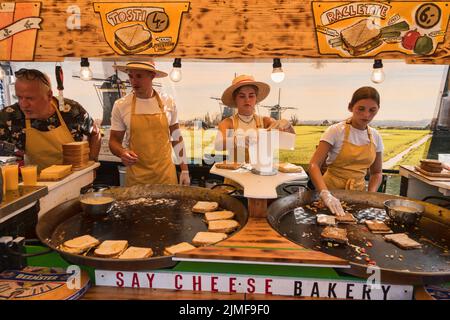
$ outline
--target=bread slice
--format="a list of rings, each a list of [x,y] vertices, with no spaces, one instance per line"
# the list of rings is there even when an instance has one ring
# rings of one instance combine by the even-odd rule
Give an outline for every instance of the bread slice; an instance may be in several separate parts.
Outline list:
[[[334,216],[327,215],[323,214],[319,214],[316,216],[317,220],[317,224],[322,225],[336,225],[336,217]]]
[[[223,240],[227,238],[227,234],[223,233],[215,232],[198,232],[194,237],[192,241],[193,245],[208,245],[216,243]]]
[[[238,222],[234,220],[213,220],[215,221],[210,221],[208,225],[208,231],[213,232],[231,233],[235,230],[240,226]]]
[[[191,250],[197,248],[187,242],[183,242],[172,246],[166,247],[164,251],[164,255],[173,255],[177,253]]]
[[[375,220],[366,220],[365,223],[368,228],[372,233],[377,234],[386,234],[393,233],[393,232],[384,222]]]
[[[234,170],[239,169],[242,165],[242,163],[230,162],[224,162],[222,163],[216,163],[216,168],[221,169]]]
[[[150,257],[153,255],[153,251],[151,248],[141,247],[135,247],[131,246],[126,249],[118,258],[121,259],[142,259]]]
[[[423,246],[419,243],[408,237],[409,236],[405,233],[401,233],[397,234],[394,234],[386,235],[385,234],[384,239],[389,242],[392,242],[399,247],[403,249],[417,249],[422,247]]]
[[[235,216],[234,212],[230,211],[212,211],[214,212],[209,212],[205,213],[205,218],[207,222],[218,220],[224,220],[231,219]]]
[[[357,221],[351,213],[346,213],[342,216],[336,216],[336,219],[337,223],[348,224],[356,224],[357,222]]]
[[[192,209],[193,212],[202,213],[210,212],[215,211],[217,210],[219,206],[217,202],[199,201],[194,205],[194,206]]]
[[[126,240],[105,240],[107,241],[103,241],[97,249],[95,249],[94,254],[97,256],[108,258],[112,258],[117,257],[123,253],[121,252],[124,252],[128,246],[128,241]]]
[[[295,165],[290,163],[279,163],[278,166],[278,171],[285,173],[298,173],[303,172],[303,168],[300,166]]]
[[[98,245],[100,242],[99,240],[89,235],[82,235],[84,236],[77,237],[70,240],[66,241],[61,245],[59,249],[66,252],[76,254],[80,254]]]
[[[322,240],[327,241],[331,241],[344,244],[348,243],[347,232],[345,229],[343,229],[335,227],[326,227],[322,232],[321,234]]]

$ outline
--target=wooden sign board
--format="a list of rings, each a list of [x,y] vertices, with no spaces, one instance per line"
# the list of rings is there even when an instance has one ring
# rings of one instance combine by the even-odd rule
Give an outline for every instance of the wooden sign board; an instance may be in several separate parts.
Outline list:
[[[95,1],[44,0],[40,2],[22,0],[18,2],[2,2],[0,13],[0,29],[24,18],[38,17],[32,28],[0,41],[0,60],[13,61],[23,60],[46,61],[61,61],[68,57],[83,57],[109,59],[120,59],[141,58],[145,55],[190,59],[271,60],[276,57],[293,59],[312,58],[355,58],[402,59],[409,63],[450,64],[450,40],[447,35],[450,2],[440,1],[350,1],[345,2],[327,1],[309,1],[249,0],[244,2],[233,0],[213,1],[207,0],[146,2],[130,0],[123,2],[119,0]],[[346,33],[350,33],[362,20],[372,18],[381,31],[377,33],[375,41],[369,41],[370,50],[352,50],[341,39],[343,30],[350,28]],[[330,12],[335,12],[336,20],[322,21],[322,13],[332,18]],[[367,6],[380,10],[358,12]],[[344,19],[343,15],[355,12],[357,15]],[[120,38],[124,35],[132,35],[128,42]]]

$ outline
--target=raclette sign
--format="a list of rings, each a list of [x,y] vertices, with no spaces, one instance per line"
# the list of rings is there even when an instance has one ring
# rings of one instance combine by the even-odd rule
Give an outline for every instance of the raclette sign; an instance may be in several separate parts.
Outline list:
[[[413,2],[409,1],[387,2],[327,2],[313,1],[312,5],[319,53],[324,55],[332,54],[347,58],[360,57],[371,57],[383,52],[400,52],[408,55],[425,56],[434,54],[437,48],[444,42],[449,18],[449,8],[450,2],[433,1],[427,2]]]

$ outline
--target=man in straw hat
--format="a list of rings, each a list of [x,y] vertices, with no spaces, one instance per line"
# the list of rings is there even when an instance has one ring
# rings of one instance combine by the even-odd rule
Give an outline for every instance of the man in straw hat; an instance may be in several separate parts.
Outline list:
[[[172,160],[172,149],[175,149],[176,157],[180,160],[181,173],[179,182],[183,185],[189,185],[190,181],[183,140],[179,128],[175,103],[173,99],[166,94],[155,92],[152,82],[154,78],[166,77],[167,73],[156,69],[154,61],[149,60],[144,62],[130,62],[125,65],[114,66],[117,70],[127,73],[133,92],[116,101],[112,110],[110,140],[109,145],[112,153],[119,157],[127,168],[126,175],[126,186],[138,184],[177,184],[177,178],[175,165]],[[125,147],[121,146],[125,136]]]
[[[52,165],[63,163],[62,144],[88,139],[90,151],[89,156],[91,160],[97,160],[101,144],[101,138],[100,131],[86,110],[76,101],[64,98],[64,110],[59,111],[57,98],[53,96],[50,79],[47,75],[36,69],[29,69],[23,68],[15,72],[15,91],[18,102],[1,110],[0,115],[0,140],[13,143],[16,149],[16,156],[25,158],[26,164],[34,164],[41,170]]]
[[[218,134],[216,138],[215,145],[216,150],[226,150],[229,145],[234,145],[234,162],[239,162],[244,159],[242,155],[243,151],[245,152],[245,161],[248,162],[248,142],[249,138],[246,132],[260,128],[269,129],[276,129],[287,132],[295,133],[294,129],[288,121],[284,119],[278,120],[265,116],[260,116],[255,113],[255,106],[269,95],[270,90],[270,86],[263,82],[255,81],[253,76],[247,75],[240,75],[233,79],[232,84],[223,92],[221,100],[226,105],[230,107],[237,108],[237,114],[221,121],[218,126]],[[240,151],[236,143],[241,135],[245,137],[245,149]],[[226,183],[232,183],[227,180]]]

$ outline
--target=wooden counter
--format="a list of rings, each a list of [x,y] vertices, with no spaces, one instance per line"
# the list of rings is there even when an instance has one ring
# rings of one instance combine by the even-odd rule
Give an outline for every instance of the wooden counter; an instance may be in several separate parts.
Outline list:
[[[445,179],[440,180],[439,178],[435,178],[426,176],[419,172],[414,169],[414,166],[402,165],[399,170],[402,180],[401,195],[407,197],[421,200],[428,196],[450,196],[450,181],[445,181]]]

